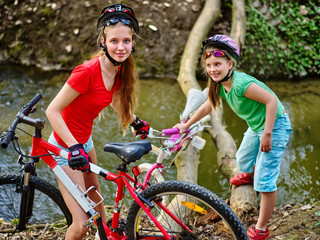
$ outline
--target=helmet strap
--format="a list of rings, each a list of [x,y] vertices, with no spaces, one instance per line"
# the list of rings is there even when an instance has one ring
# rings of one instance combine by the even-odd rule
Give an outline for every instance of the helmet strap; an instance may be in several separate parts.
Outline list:
[[[100,44],[101,49],[102,48],[105,53],[106,56],[111,62],[114,66],[118,66],[122,63],[121,62],[117,62],[116,60],[112,58],[108,52],[108,50],[105,43],[104,46],[101,42]]]
[[[233,76],[234,72],[233,70],[232,73],[230,68],[226,76],[221,80],[216,82],[217,84],[221,84],[223,82],[227,81]],[[211,78],[212,77],[208,74],[210,78],[214,83],[215,81]],[[231,71],[231,75],[230,73]]]
[[[108,50],[106,46],[106,40],[104,34],[103,35],[103,39],[104,43],[103,45],[100,41],[100,46],[103,50],[104,51],[106,56],[111,62],[114,66],[118,66],[122,63],[121,62],[117,62],[116,60],[112,58],[108,52]],[[105,27],[104,25],[103,29],[103,33],[104,33]]]

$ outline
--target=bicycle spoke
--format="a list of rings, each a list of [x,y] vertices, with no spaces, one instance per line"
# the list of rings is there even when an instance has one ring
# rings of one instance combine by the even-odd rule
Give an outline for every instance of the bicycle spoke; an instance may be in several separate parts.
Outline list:
[[[152,214],[158,221],[167,234],[173,239],[191,240],[196,239],[206,240],[225,239],[245,239],[246,233],[240,221],[228,206],[224,202],[211,192],[200,186],[184,182],[174,181],[166,181],[147,188],[142,194],[146,198],[153,203],[154,207],[150,209]],[[128,215],[128,237],[135,239],[153,239],[155,234],[157,239],[163,239],[165,234],[159,231],[157,226],[138,204],[133,203]]]
[[[2,213],[3,217],[6,221],[14,219],[16,219],[19,214],[15,207],[15,199],[13,196],[14,191],[13,187],[5,185],[6,186],[1,186],[0,193],[0,209]]]

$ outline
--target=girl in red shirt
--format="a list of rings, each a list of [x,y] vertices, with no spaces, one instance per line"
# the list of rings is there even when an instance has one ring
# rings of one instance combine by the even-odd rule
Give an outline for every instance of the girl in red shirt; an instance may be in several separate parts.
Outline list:
[[[95,55],[92,59],[76,67],[73,71],[65,84],[55,98],[51,102],[46,111],[47,116],[54,130],[48,141],[69,151],[68,160],[56,157],[57,161],[75,184],[79,184],[83,190],[94,185],[100,192],[97,175],[90,174],[90,161],[97,164],[97,158],[91,136],[92,132],[93,121],[106,106],[110,105],[117,113],[124,132],[130,124],[135,128],[136,132],[144,138],[148,135],[149,126],[145,121],[141,120],[133,114],[137,104],[136,87],[136,77],[134,71],[134,61],[132,55],[135,34],[139,32],[138,22],[132,9],[120,4],[114,4],[103,9],[97,23],[97,30],[99,34],[98,41],[102,50]],[[88,230],[82,224],[89,218],[58,179],[60,190],[73,217],[73,222],[67,230],[65,239],[82,239]],[[96,208],[101,213],[103,221],[107,221],[103,203],[100,203]],[[96,202],[95,196],[90,196],[92,200]],[[82,171],[74,171],[75,168]]]

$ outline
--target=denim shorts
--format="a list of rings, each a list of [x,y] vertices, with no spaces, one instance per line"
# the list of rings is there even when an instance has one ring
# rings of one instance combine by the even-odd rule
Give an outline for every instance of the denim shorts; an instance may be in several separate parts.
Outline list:
[[[62,146],[58,144],[52,132],[48,140],[48,142],[68,152],[69,152],[69,149]],[[93,149],[94,146],[92,138],[92,135],[91,135],[88,141],[83,145],[86,152],[88,152]],[[57,162],[60,166],[68,166],[68,160],[59,156],[53,156]]]
[[[292,131],[289,117],[287,113],[283,113],[275,122],[272,134],[272,150],[268,152],[262,152],[260,149],[260,142],[264,131],[256,132],[249,128],[247,130],[244,134],[244,137],[237,152],[236,157],[239,169],[243,172],[250,173],[253,171],[253,167],[255,166],[254,181],[254,187],[255,191],[264,192],[272,192],[277,190],[277,186],[276,183],[279,175],[282,156],[289,140],[289,137]]]

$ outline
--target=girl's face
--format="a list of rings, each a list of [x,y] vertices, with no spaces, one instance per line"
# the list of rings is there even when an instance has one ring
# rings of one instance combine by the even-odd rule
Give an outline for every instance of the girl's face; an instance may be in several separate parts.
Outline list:
[[[131,28],[120,23],[117,24],[109,28],[108,29],[106,36],[106,43],[108,51],[111,57],[117,61],[118,62],[124,62],[130,55],[132,51],[132,48],[134,44],[134,41],[132,37],[133,35]]]
[[[229,60],[224,57],[216,57],[212,55],[210,57],[205,59],[205,62],[206,70],[210,77],[216,82],[222,80],[228,73],[229,69],[231,69],[233,65],[233,61],[231,60]]]

